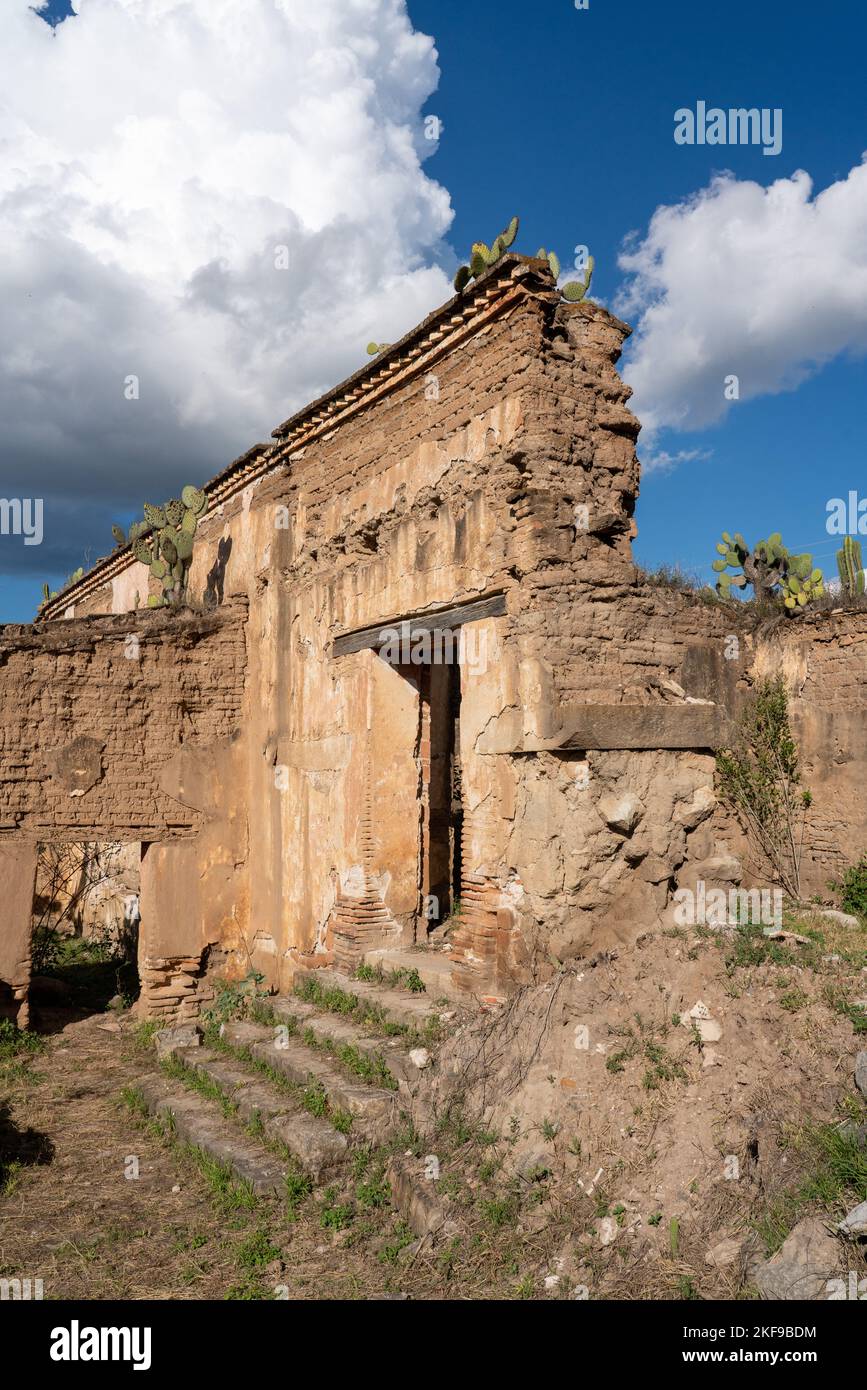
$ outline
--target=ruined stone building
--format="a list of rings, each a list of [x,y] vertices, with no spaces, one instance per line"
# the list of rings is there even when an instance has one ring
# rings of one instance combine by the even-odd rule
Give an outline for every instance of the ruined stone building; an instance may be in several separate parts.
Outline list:
[[[140,969],[144,1012],[189,1018],[211,996],[214,976],[243,977],[252,968],[283,989],[299,965],[359,962],[368,948],[420,942],[446,921],[453,990],[496,998],[568,961],[633,938],[664,915],[676,886],[702,876],[734,879],[738,832],[714,803],[714,751],[751,673],[783,669],[789,676],[807,776],[814,791],[805,884],[820,893],[832,871],[856,856],[867,813],[860,775],[867,696],[867,622],[862,614],[822,614],[754,633],[728,607],[646,581],[632,561],[639,425],[615,366],[629,329],[598,305],[564,303],[543,263],[511,254],[356,374],[281,425],[207,484],[208,510],[198,530],[187,608],[147,610],[149,571],[122,546],[44,608],[36,625],[0,627],[0,994],[26,1018],[36,846],[47,840],[126,841],[141,847]]]

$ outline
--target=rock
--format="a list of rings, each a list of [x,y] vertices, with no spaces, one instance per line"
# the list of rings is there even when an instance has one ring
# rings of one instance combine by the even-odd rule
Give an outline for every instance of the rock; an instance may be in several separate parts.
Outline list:
[[[697,788],[690,803],[681,803],[677,805],[674,814],[674,821],[687,830],[693,830],[712,813],[716,804],[716,796],[712,786],[704,786]]]
[[[860,923],[857,917],[838,910],[830,909],[816,908],[814,914],[820,917],[837,923],[848,928],[860,929]]]
[[[386,1173],[386,1178],[391,1188],[394,1204],[414,1235],[419,1238],[444,1230],[447,1220],[447,1199],[442,1200],[437,1196],[435,1180],[425,1178],[424,1165],[417,1160],[394,1157],[390,1160]]]
[[[420,1069],[426,1068],[430,1063],[431,1059],[430,1054],[426,1048],[416,1048],[409,1051],[409,1057],[414,1066]]]
[[[605,796],[599,801],[597,809],[609,828],[623,835],[630,835],[644,813],[644,807],[637,797],[628,792],[618,795]]]
[[[708,1047],[704,1052],[702,1060],[703,1069],[707,1069],[711,1067],[723,1065],[723,1060],[713,1047]]]
[[[722,1030],[721,1025],[710,1017],[710,1010],[700,999],[681,1021],[682,1025],[689,1028],[695,1027],[698,1032],[702,1042],[713,1043],[720,1041],[722,1037]]]
[[[743,1248],[743,1241],[732,1237],[724,1237],[707,1251],[704,1258],[705,1263],[715,1268],[721,1268],[735,1263],[740,1256]]]
[[[155,1040],[157,1053],[160,1058],[168,1056],[178,1048],[195,1047],[201,1045],[201,1035],[196,1024],[186,1024],[162,1030],[155,1035]]]
[[[867,1235],[867,1201],[861,1203],[849,1212],[842,1222],[837,1227],[838,1231],[845,1236],[852,1237]]]
[[[769,940],[782,941],[787,944],[809,945],[813,944],[810,939],[796,933],[773,927],[764,927],[763,933]]]
[[[555,1291],[559,1286],[561,1281],[560,1276],[555,1274],[545,1276],[544,1282],[544,1286],[547,1291]]]
[[[110,1017],[99,1022],[97,1026],[100,1030],[112,1033],[117,1033],[121,1031],[121,1026],[116,1018]]]
[[[114,1011],[123,1011],[126,1006],[124,996],[120,994],[115,994],[108,1002],[107,1009]]]
[[[838,1127],[837,1133],[846,1139],[853,1141],[861,1147],[867,1147],[867,1124],[858,1125],[853,1120],[848,1120]]]
[[[754,1273],[754,1282],[766,1300],[817,1300],[827,1298],[829,1281],[834,1278],[838,1265],[838,1246],[819,1218],[808,1218],[795,1227],[777,1253]]]
[[[601,1218],[597,1218],[594,1224],[599,1242],[603,1247],[612,1244],[617,1237],[618,1229],[616,1220],[612,1217],[605,1217]]]
[[[863,1050],[858,1053],[856,1057],[854,1077],[856,1086],[863,1096],[867,1097],[867,1051]]]
[[[678,887],[695,890],[698,882],[702,882],[707,886],[728,886],[740,883],[743,876],[743,869],[739,860],[732,855],[718,854],[702,860],[688,862],[678,874]]]

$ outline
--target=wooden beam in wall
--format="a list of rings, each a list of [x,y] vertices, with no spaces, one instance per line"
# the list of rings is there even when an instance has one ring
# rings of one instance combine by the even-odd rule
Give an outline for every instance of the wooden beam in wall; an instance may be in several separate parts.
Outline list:
[[[368,648],[377,648],[385,644],[396,632],[412,641],[415,637],[438,631],[452,630],[474,621],[504,615],[506,611],[506,595],[501,593],[492,596],[447,609],[411,615],[404,615],[383,621],[373,626],[345,634],[335,639],[332,648],[332,657],[339,657]]]

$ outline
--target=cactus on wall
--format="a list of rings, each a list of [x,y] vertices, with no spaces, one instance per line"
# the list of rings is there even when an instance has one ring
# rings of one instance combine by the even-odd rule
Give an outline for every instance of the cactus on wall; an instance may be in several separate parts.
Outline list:
[[[490,248],[483,242],[475,242],[472,247],[469,265],[461,266],[456,274],[454,284],[457,292],[461,293],[472,278],[476,278],[498,262],[513,243],[517,234],[519,223],[518,217],[514,215],[504,231],[495,238]]]
[[[57,597],[83,577],[84,573],[83,567],[78,567],[63,583],[58,590],[50,590],[50,586],[44,582],[42,586],[42,600],[40,608],[53,599]]]
[[[839,575],[843,589],[850,597],[865,593],[865,577],[862,563],[861,542],[853,540],[851,536],[845,536],[841,550],[837,551],[836,555]]]
[[[588,259],[586,274],[583,281],[571,281],[562,287],[561,292],[564,298],[570,302],[579,302],[584,299],[589,289],[595,266],[595,260],[591,255]]]
[[[179,498],[172,498],[161,506],[144,505],[144,521],[135,522],[129,529],[128,542],[136,559],[149,567],[151,578],[160,584],[160,593],[149,595],[148,607],[180,606],[185,600],[198,523],[207,508],[207,497],[204,491],[186,485]]]
[[[481,275],[501,258],[514,242],[519,226],[519,220],[516,215],[511,220],[507,228],[495,238],[490,248],[483,242],[473,243],[469,264],[462,265],[455,276],[454,285],[456,291],[461,294],[471,280]],[[572,303],[582,301],[589,290],[595,264],[593,258],[589,257],[584,281],[571,281],[561,288],[562,297]],[[562,269],[557,254],[542,247],[536,252],[536,258],[547,262],[555,283],[559,278]]]
[[[719,577],[715,588],[722,597],[731,597],[733,589],[743,589],[750,583],[757,598],[781,600],[788,613],[799,612],[825,592],[822,570],[813,567],[811,554],[791,554],[783,544],[779,532],[757,542],[751,551],[740,533],[723,532],[712,567]]]

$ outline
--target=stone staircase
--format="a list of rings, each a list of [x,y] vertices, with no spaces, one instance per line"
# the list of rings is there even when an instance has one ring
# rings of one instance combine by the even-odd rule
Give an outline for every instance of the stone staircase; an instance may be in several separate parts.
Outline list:
[[[197,1028],[188,1025],[156,1035],[162,1066],[138,1085],[144,1109],[181,1140],[227,1168],[259,1197],[286,1191],[289,1180],[319,1187],[338,1177],[360,1143],[388,1152],[387,1176],[395,1206],[416,1236],[430,1235],[448,1223],[448,1201],[439,1199],[422,1160],[401,1153],[394,1139],[405,1130],[422,1071],[436,1065],[433,1048],[457,1016],[426,994],[375,980],[361,980],[335,969],[298,972],[295,994],[272,997],[255,1006],[255,1020],[227,1021],[203,1040]]]

